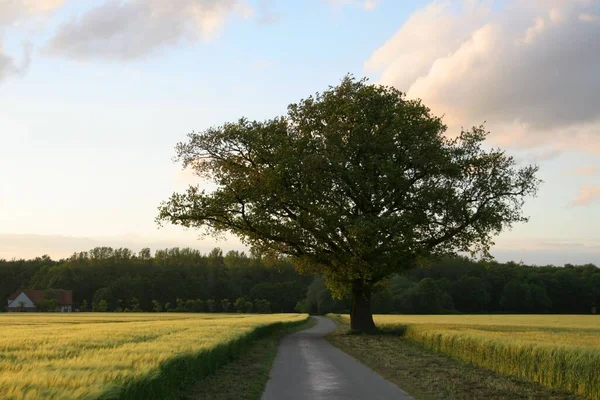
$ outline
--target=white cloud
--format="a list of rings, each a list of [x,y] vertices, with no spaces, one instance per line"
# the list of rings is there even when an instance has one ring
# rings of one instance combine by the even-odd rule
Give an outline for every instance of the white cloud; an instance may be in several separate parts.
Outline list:
[[[380,83],[393,85],[406,92],[409,97],[420,97],[436,114],[445,115],[445,122],[455,131],[462,126],[477,125],[486,121],[496,143],[510,147],[534,147],[551,145],[557,149],[600,151],[600,75],[597,71],[600,60],[600,24],[593,24],[582,21],[581,15],[588,13],[599,4],[599,0],[511,0],[502,11],[493,11],[489,2],[477,0],[465,0],[458,9],[450,2],[435,2],[414,13],[390,40],[376,50],[365,64],[367,70],[381,74]]]
[[[109,0],[99,6],[89,10],[79,17],[61,25],[50,42],[48,49],[50,53],[77,59],[105,59],[128,60],[143,57],[167,46],[172,46],[185,42],[193,42],[213,39],[232,13],[248,18],[253,12],[243,0],[179,0],[175,3],[163,0],[133,0],[125,1]]]
[[[23,74],[28,69],[30,62],[32,49],[31,45],[27,43],[23,45],[23,55],[20,61],[13,55],[8,54],[3,50],[2,43],[2,33],[7,28],[15,27],[34,16],[42,15],[62,5],[65,0],[0,0],[0,82],[11,76]]]
[[[582,206],[591,204],[600,201],[600,185],[584,185],[580,190],[576,199],[571,202],[571,206]]]
[[[371,11],[375,9],[380,1],[374,0],[323,0],[330,4],[331,6],[336,7],[340,7],[348,5],[362,8],[366,11]]]

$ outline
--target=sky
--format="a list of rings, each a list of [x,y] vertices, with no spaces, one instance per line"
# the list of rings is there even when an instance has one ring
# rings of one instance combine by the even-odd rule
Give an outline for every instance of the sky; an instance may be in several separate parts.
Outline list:
[[[419,98],[447,123],[449,135],[482,122],[491,133],[488,146],[501,147],[523,164],[538,164],[543,182],[537,197],[527,201],[524,211],[531,220],[497,236],[492,253],[499,261],[522,260],[528,264],[600,263],[600,0],[466,0],[444,1],[345,0],[0,0],[0,258],[29,258],[47,254],[57,259],[98,246],[140,248],[193,247],[206,252],[216,246],[226,249],[244,249],[236,237],[198,237],[199,233],[172,226],[159,227],[155,221],[158,205],[174,192],[202,182],[173,162],[174,146],[190,133],[244,117],[260,120],[284,114],[287,105],[337,83],[348,73],[369,78],[371,82],[395,86],[411,98]]]

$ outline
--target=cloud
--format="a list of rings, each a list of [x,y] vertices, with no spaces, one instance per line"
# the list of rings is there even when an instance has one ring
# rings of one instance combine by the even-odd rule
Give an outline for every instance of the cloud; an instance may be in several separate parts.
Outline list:
[[[577,168],[564,171],[564,174],[567,175],[590,176],[600,174],[600,168],[597,167],[592,165],[588,165],[590,166],[582,166]]]
[[[174,46],[184,42],[191,43],[214,38],[231,14],[237,14],[248,18],[252,11],[243,0],[179,0],[175,3],[163,0],[132,0],[126,1],[108,0],[103,4],[89,10],[79,17],[59,26],[55,35],[49,43],[48,50],[51,54],[77,59],[96,59],[129,60],[143,57],[168,46]]]
[[[575,206],[582,206],[591,204],[600,201],[600,185],[584,185],[580,190],[576,199],[572,201],[570,205]]]
[[[280,13],[273,11],[272,0],[262,0],[258,3],[257,18],[257,22],[260,24],[275,24],[280,22],[282,17]]]
[[[35,14],[42,14],[50,11],[60,6],[64,3],[64,0],[4,0],[0,2],[0,27],[11,25],[20,21],[28,18]]]
[[[365,64],[367,70],[381,75],[380,83],[393,85],[406,92],[408,97],[421,99],[437,114],[445,116],[446,123],[454,130],[486,121],[496,143],[510,147],[530,148],[552,144],[556,149],[600,151],[600,75],[596,72],[600,61],[600,24],[585,22],[580,16],[590,14],[599,0],[511,0],[502,11],[494,11],[489,1],[465,0],[459,8],[450,2],[435,2],[414,13],[392,37],[372,54]]]
[[[13,57],[6,54],[2,51],[1,42],[0,44],[0,82],[7,78],[11,76],[24,74],[27,70],[29,66],[31,61],[31,57],[32,47],[28,44],[24,44],[23,49],[24,54],[21,62],[19,62]]]
[[[359,7],[367,11],[371,11],[375,9],[378,5],[378,1],[374,0],[323,0],[328,3],[333,7],[340,7],[350,5],[350,6]]]
[[[22,75],[28,69],[31,60],[32,46],[28,43],[23,44],[23,53],[22,60],[19,62],[15,56],[7,54],[2,46],[2,32],[7,28],[13,28],[34,16],[44,14],[62,5],[64,0],[0,0],[0,82],[11,76]]]

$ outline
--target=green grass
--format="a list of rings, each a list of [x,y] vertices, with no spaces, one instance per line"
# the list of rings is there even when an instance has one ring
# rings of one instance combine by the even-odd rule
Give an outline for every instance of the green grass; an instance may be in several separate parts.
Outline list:
[[[175,399],[180,390],[195,383],[236,357],[258,339],[286,327],[301,324],[306,320],[306,315],[294,314],[251,315],[247,314],[89,314],[0,314],[0,398],[5,399],[144,399]]]
[[[307,329],[315,325],[317,321],[313,318],[299,326],[285,328],[255,341],[236,359],[226,364],[215,373],[204,378],[190,389],[181,394],[180,399],[185,400],[260,400],[266,386],[273,363],[277,353],[281,337],[296,331]]]
[[[395,340],[396,344],[406,346],[407,341],[438,353],[450,356],[475,366],[482,367],[524,381],[529,381],[562,392],[569,392],[574,395],[595,400],[600,399],[600,319],[595,316],[541,316],[537,315],[517,316],[418,316],[384,315],[375,317],[375,322],[384,330],[394,330],[402,333],[403,338],[391,336],[380,340]],[[347,316],[338,316],[337,319],[347,323]]]

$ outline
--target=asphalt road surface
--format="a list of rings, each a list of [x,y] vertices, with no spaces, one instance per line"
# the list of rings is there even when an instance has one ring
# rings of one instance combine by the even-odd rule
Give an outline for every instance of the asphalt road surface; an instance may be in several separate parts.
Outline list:
[[[319,321],[315,327],[286,336],[282,339],[262,400],[298,400],[355,399],[375,400],[380,399],[398,399],[405,400],[412,399],[405,392],[353,358],[327,342],[323,337],[336,329],[335,323],[324,317],[314,317]]]

